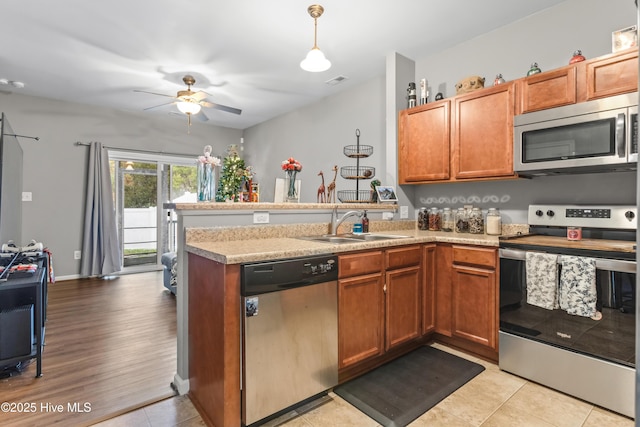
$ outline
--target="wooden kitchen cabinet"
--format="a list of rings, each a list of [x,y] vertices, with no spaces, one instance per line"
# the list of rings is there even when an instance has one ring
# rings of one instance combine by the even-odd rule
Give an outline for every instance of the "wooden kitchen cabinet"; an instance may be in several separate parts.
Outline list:
[[[577,103],[577,90],[576,86],[577,78],[577,67],[572,65],[555,70],[547,72],[535,74],[522,79],[519,83],[521,93],[520,100],[520,113],[526,113],[556,107],[573,104]]]
[[[346,254],[339,257],[338,308],[338,323],[339,327],[338,338],[339,368],[345,368],[384,353],[384,324],[385,320],[383,280],[383,256],[382,251],[377,250],[363,253]]]
[[[447,180],[450,176],[450,100],[445,100],[401,111],[399,117],[398,132],[399,182],[403,184]]]
[[[519,114],[583,102],[595,99],[636,91],[638,87],[638,50],[636,48],[615,53],[565,66],[557,69],[536,74],[518,80],[516,84],[519,98]]]
[[[638,48],[633,49],[604,56],[588,62],[586,69],[587,77],[586,100],[590,100],[610,96],[637,91],[638,85]]]
[[[412,184],[464,180],[481,180],[514,177],[513,166],[513,116],[515,112],[515,87],[513,81],[498,86],[479,90],[447,100],[427,104],[400,112],[398,130],[398,164],[400,184]]]
[[[497,251],[491,248],[467,247],[454,245],[452,249],[453,253],[452,278],[452,336],[493,349],[497,351],[498,319],[497,280],[496,281]]]
[[[515,86],[513,81],[487,89],[480,90],[464,95],[456,97],[454,103],[452,142],[452,162],[453,178],[457,180],[479,178],[514,177],[513,164],[513,119],[515,111]]]
[[[385,347],[386,351],[417,338],[421,337],[421,306],[420,302],[421,288],[421,267],[422,253],[419,245],[389,249],[385,251],[386,264],[385,283],[386,304],[385,309],[385,330],[386,334]]]
[[[420,245],[407,246],[367,252],[353,253],[339,256],[338,311],[339,330],[338,335],[339,369],[349,368],[380,356],[421,337],[421,273],[422,251]]]
[[[493,360],[497,360],[497,344],[499,311],[497,285],[498,287],[498,272],[497,268],[498,254],[495,248],[438,243],[435,250],[435,263],[436,267],[435,278],[436,283],[435,296],[435,332],[437,340],[478,354]]]

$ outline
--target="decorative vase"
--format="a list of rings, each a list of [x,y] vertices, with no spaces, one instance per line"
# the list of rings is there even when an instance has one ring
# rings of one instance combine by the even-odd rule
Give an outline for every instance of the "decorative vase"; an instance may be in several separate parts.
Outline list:
[[[198,162],[197,167],[197,187],[198,201],[205,202],[214,200],[215,195],[215,185],[214,168],[212,164]]]
[[[298,202],[298,195],[296,185],[296,177],[298,171],[292,170],[288,170],[285,174],[285,189],[286,193],[285,202]]]

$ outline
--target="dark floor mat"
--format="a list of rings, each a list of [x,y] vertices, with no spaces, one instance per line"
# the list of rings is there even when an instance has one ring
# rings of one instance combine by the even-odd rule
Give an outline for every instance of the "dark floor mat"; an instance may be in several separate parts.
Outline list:
[[[484,370],[483,366],[429,346],[423,346],[362,376],[334,388],[335,393],[381,424],[386,427],[399,427],[407,425]]]

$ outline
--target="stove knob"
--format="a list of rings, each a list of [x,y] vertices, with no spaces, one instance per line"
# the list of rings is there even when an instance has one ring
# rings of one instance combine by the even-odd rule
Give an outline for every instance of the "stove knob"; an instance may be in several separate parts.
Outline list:
[[[543,216],[543,212],[542,210],[538,210],[535,212],[536,216],[540,217]]]
[[[550,210],[548,210],[546,214],[548,215],[546,216],[553,217],[555,215],[554,211]]]
[[[626,211],[625,214],[626,220],[627,218],[630,222],[634,217],[635,219],[635,213],[632,211]]]

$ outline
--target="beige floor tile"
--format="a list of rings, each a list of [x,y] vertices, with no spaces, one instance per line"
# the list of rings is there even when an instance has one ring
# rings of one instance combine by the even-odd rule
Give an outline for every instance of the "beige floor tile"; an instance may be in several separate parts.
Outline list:
[[[528,382],[504,405],[517,412],[526,412],[536,416],[558,427],[577,427],[582,426],[593,407],[592,405],[571,397],[564,394],[530,382]]]
[[[178,396],[173,398],[164,400],[146,407],[144,409],[150,423],[154,427],[171,427],[183,422],[199,416],[197,411],[187,396]]]
[[[409,424],[409,427],[474,427],[474,425],[469,423],[466,421],[451,414],[436,406]]]
[[[519,378],[499,371],[485,370],[465,385],[439,403],[437,407],[462,419],[474,425],[479,425],[492,414],[519,389],[525,384],[525,381]]]
[[[366,415],[333,393],[329,393],[333,400],[301,415],[302,418],[314,427],[327,427],[331,426],[350,427],[376,427],[380,425],[377,422]],[[289,427],[287,423],[283,425]]]
[[[554,427],[553,425],[534,415],[528,412],[519,411],[506,405],[503,405],[486,420],[482,425],[482,427],[510,427],[514,426],[521,427]]]
[[[119,416],[112,418],[100,423],[94,424],[94,426],[103,427],[127,427],[131,426],[142,427],[151,427],[143,408],[135,411],[129,412]]]
[[[599,427],[603,426],[612,427],[633,427],[635,424],[633,420],[621,415],[596,407],[594,407],[582,427]]]

